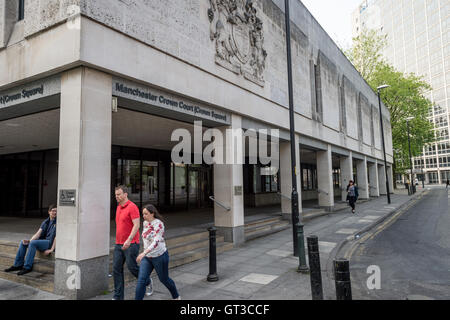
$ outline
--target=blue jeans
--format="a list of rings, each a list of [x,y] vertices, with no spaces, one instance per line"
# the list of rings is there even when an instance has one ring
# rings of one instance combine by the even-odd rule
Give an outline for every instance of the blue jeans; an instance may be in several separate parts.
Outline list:
[[[19,267],[23,266],[26,269],[32,270],[34,259],[35,258],[36,250],[43,251],[50,249],[50,240],[32,240],[29,245],[24,245],[22,240],[14,262],[14,267]],[[26,263],[24,265],[24,258]],[[26,260],[25,257],[26,255]]]
[[[169,276],[168,272],[169,260],[169,256],[167,251],[162,255],[155,258],[146,258],[142,259],[140,267],[138,280],[136,289],[135,300],[143,300],[146,288],[146,282],[154,268],[156,270],[159,280],[165,285],[170,292],[174,300],[179,297],[176,286],[173,280]]]
[[[139,273],[139,268],[137,264],[136,259],[139,253],[139,244],[132,243],[126,251],[122,250],[123,245],[116,244],[114,249],[113,260],[114,291],[114,299],[119,300],[124,300],[124,279],[123,266],[125,261],[130,272],[138,279]],[[145,282],[147,287],[150,283],[150,279],[148,275],[146,282]]]

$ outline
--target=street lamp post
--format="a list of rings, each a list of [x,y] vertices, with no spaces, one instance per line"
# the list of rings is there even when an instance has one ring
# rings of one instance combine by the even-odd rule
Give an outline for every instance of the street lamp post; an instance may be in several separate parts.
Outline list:
[[[386,152],[385,145],[384,130],[382,114],[381,102],[380,91],[383,89],[390,87],[389,85],[383,85],[377,88],[377,90],[379,103],[380,121],[381,132],[382,140],[383,152],[384,156],[385,172],[386,187],[387,193],[388,204],[392,204],[391,203],[388,173],[387,165]]]
[[[299,271],[307,271],[304,243],[303,230],[298,230],[298,228],[302,229],[303,225],[298,222],[300,222],[299,213],[299,195],[297,189],[297,180],[296,176],[297,172],[296,163],[295,127],[294,114],[293,91],[292,63],[291,52],[291,43],[290,20],[289,0],[285,0],[285,13],[286,35],[287,56],[288,82],[289,104],[290,125],[291,155],[292,179],[292,191],[291,200],[292,216],[293,238],[293,246],[294,256],[298,256],[302,263],[299,267]],[[301,236],[298,235],[297,231],[300,231]]]
[[[409,121],[413,119],[413,117],[409,117],[406,119],[407,125],[408,143],[409,149],[409,153],[410,171],[410,187],[411,191],[408,193],[413,194],[414,192],[415,187],[413,187],[414,179],[412,161],[411,147],[410,138],[410,130]]]

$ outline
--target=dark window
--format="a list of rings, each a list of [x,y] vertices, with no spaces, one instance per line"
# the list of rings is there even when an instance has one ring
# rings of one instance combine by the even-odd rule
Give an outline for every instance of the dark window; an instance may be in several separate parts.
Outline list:
[[[20,21],[24,19],[25,5],[25,0],[19,0],[19,8],[18,17],[18,21]]]
[[[305,164],[301,164],[302,177],[301,181],[302,185],[302,190],[307,191],[317,190],[317,185],[318,187],[317,180],[317,167],[314,165]]]
[[[322,122],[322,98],[321,79],[321,75],[320,66],[318,65],[314,65],[315,85],[316,106],[315,111],[317,118],[318,122]]]

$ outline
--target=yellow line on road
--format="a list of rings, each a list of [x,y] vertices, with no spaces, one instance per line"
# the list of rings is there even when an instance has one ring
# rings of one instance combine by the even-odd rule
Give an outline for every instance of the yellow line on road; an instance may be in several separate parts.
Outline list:
[[[413,200],[412,203],[389,218],[379,226],[377,227],[375,231],[371,232],[370,231],[365,235],[356,241],[346,252],[344,256],[345,259],[350,260],[352,256],[356,250],[361,244],[363,242],[374,239],[377,235],[391,225],[404,213],[410,209],[420,200],[430,192],[428,190],[420,195],[417,199]],[[358,252],[361,254],[364,247]]]

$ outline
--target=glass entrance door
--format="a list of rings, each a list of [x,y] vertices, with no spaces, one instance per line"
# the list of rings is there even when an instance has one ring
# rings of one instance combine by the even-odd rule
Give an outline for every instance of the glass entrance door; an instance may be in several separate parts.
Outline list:
[[[158,205],[158,196],[159,192],[158,187],[158,162],[143,161],[142,168],[142,205],[144,206],[149,204]]]
[[[211,167],[207,166],[197,166],[189,166],[189,208],[203,208],[211,206],[211,201],[209,197],[212,193],[212,174]]]

